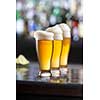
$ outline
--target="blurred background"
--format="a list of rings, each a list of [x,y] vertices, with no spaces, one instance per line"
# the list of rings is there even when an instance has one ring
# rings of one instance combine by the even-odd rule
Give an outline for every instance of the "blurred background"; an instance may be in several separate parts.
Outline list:
[[[83,64],[83,14],[82,10],[83,6],[83,0],[16,0],[16,57],[17,57],[21,54],[22,54],[29,60],[34,62],[38,61],[36,52],[35,43],[35,39],[30,37],[30,32],[41,29],[43,29],[43,30],[50,26],[53,26],[60,23],[66,23],[70,26],[71,30],[71,37],[72,39],[70,52],[69,57],[69,63],[78,63]]]

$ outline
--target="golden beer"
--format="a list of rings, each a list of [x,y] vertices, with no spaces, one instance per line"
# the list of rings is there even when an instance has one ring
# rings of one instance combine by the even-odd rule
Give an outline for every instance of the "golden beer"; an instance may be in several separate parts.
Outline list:
[[[71,39],[69,38],[64,38],[62,42],[62,48],[60,60],[60,67],[66,67],[68,63],[69,50],[70,50]]]
[[[63,35],[61,34],[63,33],[60,27],[58,26],[60,25],[57,25],[53,27],[49,27],[46,31],[54,33],[53,47],[52,55],[51,60],[51,71],[52,77],[59,77],[60,75],[59,67],[60,65],[59,66],[60,62],[59,64],[60,60],[60,57],[62,46]]]
[[[66,76],[67,75],[68,67],[67,69],[68,65],[68,59],[69,53],[71,42],[71,37],[70,28],[67,24],[63,23],[59,25],[61,28],[63,32],[63,38],[62,45],[62,49],[60,59],[60,70],[61,76]]]
[[[47,77],[51,76],[50,71],[50,64],[52,53],[52,48],[53,44],[52,46],[53,35],[54,37],[53,33],[44,31],[40,30],[42,31],[36,31],[34,34],[34,36],[36,40],[36,47],[39,63],[40,72],[39,75],[43,77],[47,76]]]
[[[49,71],[50,69],[50,63],[52,52],[52,40],[38,40],[37,43],[38,41],[37,46],[37,52],[40,66],[40,70],[43,71]]]
[[[62,44],[62,40],[54,40],[53,43],[53,50],[51,62],[51,69],[58,69],[59,67],[60,56],[61,52]]]

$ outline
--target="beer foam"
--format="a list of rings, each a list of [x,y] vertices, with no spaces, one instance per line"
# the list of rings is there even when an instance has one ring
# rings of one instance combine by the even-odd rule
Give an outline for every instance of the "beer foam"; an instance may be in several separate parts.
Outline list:
[[[67,24],[63,23],[61,24],[58,25],[61,27],[61,28],[63,32],[63,37],[65,37],[70,38],[71,36],[70,30],[71,31],[69,26]]]
[[[52,32],[48,32],[41,30],[37,30],[39,31],[35,31],[34,34],[34,38],[37,40],[41,40],[45,39],[49,40],[53,40],[53,38],[54,34]]]
[[[50,27],[46,29],[47,32],[51,32],[54,33],[54,39],[57,40],[63,40],[63,32],[59,26],[60,25],[55,25],[57,26]]]

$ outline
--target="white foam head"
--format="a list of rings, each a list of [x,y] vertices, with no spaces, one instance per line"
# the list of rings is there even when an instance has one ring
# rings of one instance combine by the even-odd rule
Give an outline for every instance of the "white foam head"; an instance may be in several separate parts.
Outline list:
[[[54,33],[54,39],[57,40],[63,40],[63,32],[59,26],[60,25],[55,25],[55,26],[47,28],[46,30],[47,32],[51,32]]]
[[[61,27],[61,28],[63,32],[63,37],[66,38],[70,38],[71,36],[71,32],[69,31],[71,31],[69,26],[67,24],[63,23],[58,25]]]
[[[48,32],[41,30],[37,30],[39,31],[35,31],[34,34],[34,38],[37,40],[41,40],[45,39],[48,40],[53,40],[54,34],[52,32]]]

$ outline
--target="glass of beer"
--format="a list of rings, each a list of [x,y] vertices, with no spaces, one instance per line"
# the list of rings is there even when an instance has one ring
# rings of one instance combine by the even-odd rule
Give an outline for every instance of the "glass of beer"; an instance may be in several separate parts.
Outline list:
[[[34,31],[34,36],[36,40],[36,48],[37,54],[39,61],[39,66],[40,70],[39,75],[41,77],[50,77],[51,76],[50,71],[50,64],[52,53],[52,49],[53,47],[52,42],[54,34],[53,33],[40,30],[39,30],[35,32]]]
[[[61,28],[63,32],[63,38],[62,45],[62,49],[60,59],[60,68],[61,76],[66,76],[67,75],[68,67],[68,58],[70,49],[71,41],[71,35],[69,26],[66,24],[63,23],[59,25]]]
[[[51,60],[51,73],[52,77],[56,77],[55,78],[60,76],[59,64],[60,60],[60,56],[62,47],[62,43],[63,37],[61,27],[60,29],[59,25],[55,25],[57,26],[47,28],[46,31],[54,33],[53,47],[52,51],[53,49]]]

